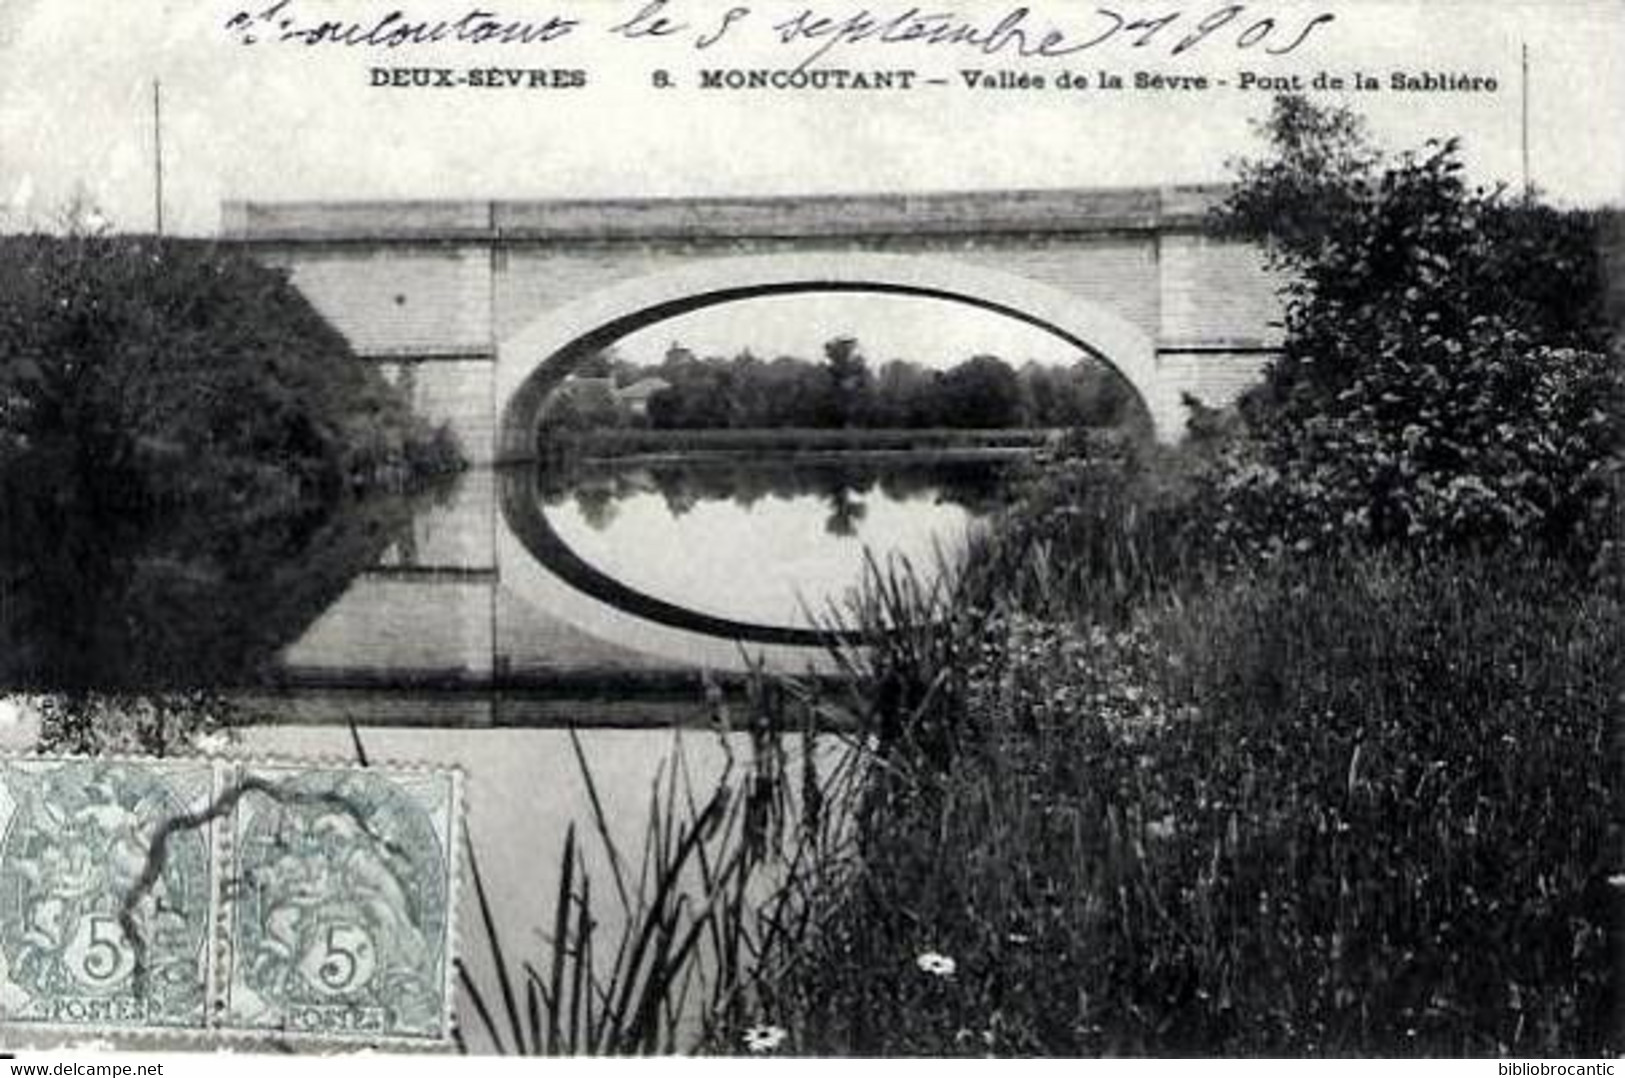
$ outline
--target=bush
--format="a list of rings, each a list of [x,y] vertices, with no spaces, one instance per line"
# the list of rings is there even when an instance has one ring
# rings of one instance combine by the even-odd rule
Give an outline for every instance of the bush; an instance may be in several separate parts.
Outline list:
[[[22,236],[0,239],[0,467],[46,489],[69,492],[99,506],[140,514],[179,504],[270,515],[316,502],[409,465],[437,436],[410,413],[376,372],[359,362],[343,339],[280,274],[233,250],[208,243],[96,235]],[[427,450],[427,458],[445,464],[443,448]]]
[[[1614,524],[1612,475],[1625,455],[1625,364],[1606,352],[1605,294],[1594,219],[1466,187],[1454,140],[1390,162],[1363,146],[1358,125],[1345,112],[1321,112],[1291,97],[1280,102],[1269,125],[1277,159],[1243,167],[1240,183],[1218,218],[1223,227],[1261,240],[1287,278],[1284,349],[1243,411],[1252,440],[1233,453],[1216,481],[1230,535],[1261,551],[1335,548],[1349,542],[1437,549],[1535,543],[1580,559],[1595,559]]]
[[[1335,549],[1350,543],[1377,545],[1400,543],[1414,549],[1533,544],[1591,563],[1614,535],[1618,472],[1625,440],[1625,371],[1616,359],[1594,352],[1536,346],[1497,320],[1487,318],[1460,342],[1422,329],[1413,341],[1375,343],[1387,361],[1365,364],[1329,405],[1302,417],[1279,411],[1262,425],[1256,443],[1240,443],[1217,479],[1217,497],[1225,510],[1219,533],[1260,551]],[[1400,336],[1411,331],[1399,315],[1389,329]]]

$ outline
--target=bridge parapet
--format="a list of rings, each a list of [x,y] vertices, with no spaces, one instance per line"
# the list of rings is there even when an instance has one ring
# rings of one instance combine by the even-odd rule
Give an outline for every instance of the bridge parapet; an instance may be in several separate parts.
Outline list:
[[[861,238],[895,236],[1091,235],[1201,230],[1204,214],[1228,189],[1221,184],[1180,187],[949,192],[902,195],[845,195],[524,201],[400,202],[225,202],[222,233],[228,239],[265,244],[376,244],[556,242]]]
[[[268,202],[231,200],[222,204],[222,237],[234,241],[283,244],[311,242],[377,244],[409,242],[486,241],[491,237],[492,203],[480,201],[350,201]]]

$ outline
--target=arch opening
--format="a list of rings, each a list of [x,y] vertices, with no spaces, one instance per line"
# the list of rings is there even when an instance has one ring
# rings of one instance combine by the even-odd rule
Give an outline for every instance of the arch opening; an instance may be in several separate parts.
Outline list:
[[[1177,440],[1179,407],[1158,376],[1154,345],[1146,331],[1087,299],[1022,277],[943,260],[909,255],[845,254],[774,256],[716,260],[614,286],[541,317],[498,347],[498,462],[516,462],[535,458],[540,415],[549,395],[582,363],[636,332],[681,316],[741,301],[801,294],[866,294],[946,301],[1005,318],[1050,335],[1119,374],[1143,407],[1154,435],[1163,442]]]

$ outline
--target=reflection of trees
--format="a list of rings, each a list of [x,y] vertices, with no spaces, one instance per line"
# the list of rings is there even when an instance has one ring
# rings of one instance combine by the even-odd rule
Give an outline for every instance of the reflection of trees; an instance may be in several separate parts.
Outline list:
[[[272,667],[280,650],[299,636],[392,541],[410,543],[411,501],[393,496],[327,506],[290,507],[274,514],[246,509],[240,514],[172,508],[158,520],[142,522],[64,489],[42,489],[29,474],[0,474],[0,504],[5,505],[6,525],[0,528],[0,686],[66,691],[162,691],[241,687]]]
[[[841,538],[848,538],[856,535],[858,525],[867,515],[867,507],[863,502],[852,497],[850,491],[843,489],[827,495],[831,509],[830,515],[825,525],[826,533]]]
[[[603,531],[612,523],[618,514],[619,497],[613,487],[600,484],[596,484],[582,488],[576,494],[576,502],[583,517],[594,530]]]
[[[748,510],[764,499],[815,496],[830,507],[825,529],[834,536],[853,536],[868,511],[864,498],[877,489],[891,500],[899,502],[927,498],[936,503],[957,504],[978,517],[990,513],[1004,501],[1009,465],[991,461],[905,461],[857,457],[836,461],[806,461],[792,457],[758,457],[745,458],[720,457],[651,463],[582,462],[566,469],[545,469],[538,474],[538,495],[547,507],[573,502],[591,528],[602,531],[614,520],[614,504],[641,494],[658,493],[675,519],[703,502],[729,501]]]

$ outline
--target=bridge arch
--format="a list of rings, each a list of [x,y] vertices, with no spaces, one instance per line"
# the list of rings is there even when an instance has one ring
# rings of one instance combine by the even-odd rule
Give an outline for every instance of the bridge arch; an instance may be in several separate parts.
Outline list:
[[[939,257],[858,252],[765,255],[714,259],[621,282],[544,313],[498,344],[496,349],[497,459],[505,462],[533,458],[541,408],[549,393],[583,360],[636,330],[696,310],[750,298],[812,292],[880,293],[950,300],[1007,316],[1053,334],[1115,369],[1142,400],[1157,438],[1168,443],[1179,439],[1181,410],[1177,389],[1159,376],[1155,342],[1146,331],[1090,299],[1024,277]]]

